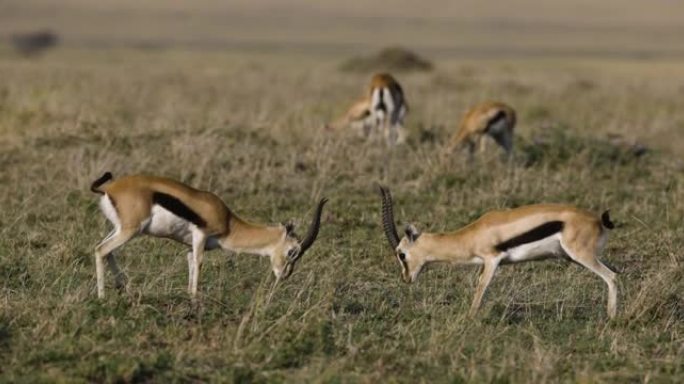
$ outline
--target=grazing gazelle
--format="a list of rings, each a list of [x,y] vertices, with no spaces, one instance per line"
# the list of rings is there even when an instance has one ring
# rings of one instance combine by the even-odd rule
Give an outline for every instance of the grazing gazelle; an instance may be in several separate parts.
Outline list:
[[[382,202],[382,215],[384,232],[401,266],[403,280],[409,283],[414,281],[426,263],[445,262],[456,264],[474,264],[483,266],[470,310],[471,317],[479,309],[483,296],[499,264],[504,264],[558,257],[567,258],[585,267],[601,277],[608,285],[608,314],[611,319],[616,315],[617,291],[614,272],[603,264],[597,257],[605,243],[607,235],[605,228],[612,229],[613,225],[606,210],[600,217],[573,206],[548,204],[530,205],[508,210],[491,211],[461,229],[448,233],[421,233],[412,225],[407,225],[403,239],[399,238],[394,221],[391,195],[388,189],[380,187]]]
[[[368,137],[379,130],[390,145],[399,144],[405,142],[405,133],[403,129],[403,121],[408,110],[406,99],[402,87],[392,75],[385,73],[378,73],[373,76],[367,91],[362,99],[355,102],[342,117],[328,126],[329,128],[336,129],[346,126],[359,126],[364,136]]]
[[[267,226],[250,223],[240,218],[231,211],[218,196],[212,193],[198,190],[187,185],[167,178],[140,175],[126,176],[112,181],[112,174],[108,172],[92,183],[91,190],[102,195],[100,206],[105,216],[114,225],[114,230],[96,247],[95,255],[98,297],[103,298],[105,285],[103,259],[106,258],[119,288],[125,284],[125,277],[119,269],[112,252],[139,234],[172,239],[193,247],[187,255],[189,274],[188,290],[192,298],[196,296],[199,276],[204,251],[218,248],[238,252],[251,253],[270,257],[272,269],[277,279],[286,279],[292,272],[297,261],[314,242],[319,232],[322,209],[327,200],[320,199],[307,234],[301,242],[297,237],[292,224]]]
[[[480,151],[484,151],[487,140],[485,136],[489,136],[499,145],[504,149],[507,157],[510,156],[513,146],[513,133],[516,122],[516,114],[513,108],[503,103],[495,101],[488,101],[476,105],[467,111],[460,123],[457,131],[452,137],[447,145],[445,155],[447,155],[459,149],[467,147],[470,159],[472,160],[476,147],[480,146]]]

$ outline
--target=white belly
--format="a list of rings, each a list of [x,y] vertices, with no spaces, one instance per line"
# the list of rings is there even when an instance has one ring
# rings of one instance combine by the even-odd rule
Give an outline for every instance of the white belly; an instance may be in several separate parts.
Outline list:
[[[152,209],[150,218],[143,224],[142,232],[149,235],[157,237],[169,238],[188,245],[192,245],[193,239],[193,231],[198,231],[198,228],[192,223],[178,216],[158,205],[154,205]],[[204,248],[208,250],[215,249],[219,247],[218,239],[214,237],[208,237]]]
[[[154,205],[151,211],[151,216],[146,222],[143,228],[143,233],[158,237],[163,237],[170,238],[189,245],[192,245],[192,231],[191,227],[192,223],[178,216],[158,205]]]
[[[558,233],[535,242],[524,244],[506,251],[506,255],[501,261],[505,263],[514,263],[563,256],[564,254],[560,241],[561,235]]]

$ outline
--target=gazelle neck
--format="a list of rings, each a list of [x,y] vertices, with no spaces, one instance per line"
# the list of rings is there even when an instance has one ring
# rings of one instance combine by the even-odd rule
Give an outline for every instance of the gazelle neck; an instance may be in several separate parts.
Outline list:
[[[468,241],[468,236],[460,231],[449,233],[423,233],[419,239],[420,243],[418,246],[423,255],[424,253],[426,262],[468,263],[472,257],[471,248]]]
[[[228,234],[220,240],[221,244],[224,248],[237,252],[252,253],[264,256],[269,256],[280,241],[281,242],[285,235],[285,230],[281,225],[269,226],[249,223],[233,215],[230,224],[230,230]]]

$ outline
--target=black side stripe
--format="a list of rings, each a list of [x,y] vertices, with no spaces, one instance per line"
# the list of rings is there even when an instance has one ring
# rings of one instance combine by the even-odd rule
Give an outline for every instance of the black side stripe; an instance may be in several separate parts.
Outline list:
[[[525,244],[537,241],[555,234],[562,231],[564,224],[562,221],[550,221],[512,238],[500,243],[495,246],[495,250],[502,252],[515,247]]]
[[[171,195],[159,192],[153,192],[153,202],[159,205],[180,217],[200,227],[206,227],[207,224],[205,220],[189,207],[177,198]]]

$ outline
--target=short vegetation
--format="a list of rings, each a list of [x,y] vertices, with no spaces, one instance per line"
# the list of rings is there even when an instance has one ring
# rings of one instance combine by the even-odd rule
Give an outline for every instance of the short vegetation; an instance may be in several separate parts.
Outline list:
[[[0,58],[0,382],[214,382],[682,382],[684,378],[684,272],[682,255],[684,207],[684,116],[681,111],[684,77],[681,66],[635,61],[469,61],[441,60],[435,71],[399,75],[411,107],[407,122],[409,144],[391,149],[348,133],[324,131],[322,125],[342,112],[368,81],[368,75],[339,72],[337,60],[313,55],[225,54],[199,52],[107,50],[86,52],[75,49],[53,52],[34,63],[9,54]],[[128,291],[116,295],[112,275],[107,273],[107,299],[96,299],[93,249],[109,230],[88,185],[105,171],[118,175],[144,172],[168,176],[219,194],[237,213],[269,223],[294,218],[302,232],[316,200],[329,197],[319,238],[288,281],[274,287],[268,261],[255,256],[211,252],[206,255],[197,306],[188,299],[186,248],[166,240],[136,239],[119,252],[119,262],[130,278]],[[420,228],[433,231],[455,230],[489,210],[540,202],[572,203],[597,213],[609,208],[616,224],[602,258],[621,272],[618,317],[610,322],[605,314],[606,286],[597,276],[569,262],[553,261],[501,267],[475,320],[465,317],[475,287],[476,269],[439,266],[424,272],[414,286],[400,281],[400,268],[382,233],[376,182],[392,187],[400,226],[411,220]],[[513,164],[501,164],[495,145],[469,167],[462,153],[440,163],[440,151],[466,107],[487,98],[501,99],[520,113]],[[634,142],[649,150],[634,152]]]

